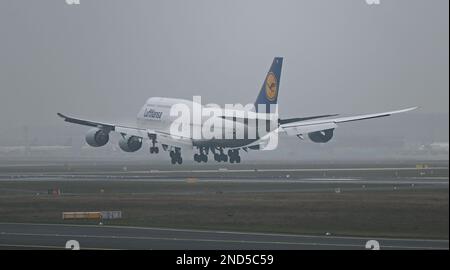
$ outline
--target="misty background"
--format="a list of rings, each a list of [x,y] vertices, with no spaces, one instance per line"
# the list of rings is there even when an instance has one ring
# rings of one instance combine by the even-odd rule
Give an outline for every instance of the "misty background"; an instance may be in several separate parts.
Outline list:
[[[84,145],[84,136],[88,128],[65,123],[56,116],[57,112],[84,118],[115,123],[133,123],[138,111],[148,97],[157,96],[191,99],[193,95],[201,95],[204,103],[253,103],[274,56],[285,57],[280,85],[279,104],[280,117],[285,118],[335,113],[346,115],[387,111],[420,105],[420,110],[386,118],[343,124],[337,127],[333,141],[324,145],[283,137],[278,150],[244,155],[242,160],[261,159],[343,159],[448,158],[449,114],[449,0],[381,0],[381,5],[369,5],[363,0],[296,0],[288,1],[244,0],[210,1],[204,0],[178,1],[114,0],[81,0],[79,5],[67,5],[64,0],[30,1],[0,1],[0,157],[29,156],[62,156],[66,158],[92,157],[136,158],[152,160],[169,159],[168,155],[149,156],[147,146],[134,154],[123,153],[118,149],[116,137],[103,149],[87,149]],[[432,143],[447,143],[447,150],[433,149]],[[37,148],[30,152],[31,146],[71,146],[56,148]]]

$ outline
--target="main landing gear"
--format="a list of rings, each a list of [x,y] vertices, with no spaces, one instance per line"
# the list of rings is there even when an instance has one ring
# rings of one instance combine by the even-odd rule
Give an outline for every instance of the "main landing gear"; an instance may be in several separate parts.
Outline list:
[[[239,155],[239,150],[237,149],[230,149],[229,151],[228,149],[228,154],[230,163],[240,163],[241,161],[241,157]]]
[[[156,134],[148,134],[149,138],[152,142],[152,146],[150,148],[150,154],[157,154],[159,153],[159,149],[156,145],[155,147],[157,141],[156,140]]]
[[[228,157],[227,155],[223,153],[223,148],[219,148],[220,153],[214,153],[214,160],[217,162],[226,162],[228,161]]]
[[[239,149],[231,149],[228,151],[228,155],[223,153],[223,148],[219,148],[217,149],[211,149],[211,151],[214,155],[214,160],[217,162],[222,162],[239,163],[241,162],[241,158],[239,154]],[[208,160],[208,155],[209,149],[205,147],[199,147],[199,152],[198,154],[194,154],[194,160],[199,163],[201,162],[205,162],[205,164]],[[219,150],[219,152],[216,151]]]
[[[199,163],[201,162],[205,162],[205,164],[208,160],[208,149],[203,147],[200,147],[199,150],[199,154],[194,154],[194,160]]]
[[[170,152],[171,162],[173,164],[179,163],[177,164],[182,164],[183,160],[181,156],[181,152],[179,148],[175,148],[175,150],[171,150]]]

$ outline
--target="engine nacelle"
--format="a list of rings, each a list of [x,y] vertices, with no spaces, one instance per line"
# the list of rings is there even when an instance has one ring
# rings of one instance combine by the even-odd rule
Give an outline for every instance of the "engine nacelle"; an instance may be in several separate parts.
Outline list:
[[[134,136],[124,136],[119,142],[119,146],[123,151],[128,152],[134,152],[138,150],[142,147],[142,139],[138,137]]]
[[[311,140],[312,141],[316,143],[325,143],[329,141],[330,141],[333,136],[334,132],[334,129],[328,129],[326,130],[309,133],[308,132],[308,136]]]
[[[109,139],[109,132],[103,130],[101,129],[96,128],[92,129],[87,133],[85,138],[87,143],[91,146],[94,147],[99,147],[103,146],[108,143]]]

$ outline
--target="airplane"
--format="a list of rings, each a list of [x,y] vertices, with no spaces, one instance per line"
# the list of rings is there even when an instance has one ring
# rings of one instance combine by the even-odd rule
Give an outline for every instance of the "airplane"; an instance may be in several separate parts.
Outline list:
[[[211,106],[205,106],[198,102],[182,99],[158,97],[152,97],[148,99],[138,113],[135,125],[122,125],[118,123],[106,123],[76,118],[57,113],[65,122],[91,127],[85,138],[87,143],[93,147],[100,147],[106,145],[112,132],[120,134],[119,147],[126,152],[135,152],[141,148],[144,140],[150,140],[150,154],[158,154],[161,145],[164,151],[169,152],[172,164],[183,164],[181,153],[182,149],[191,149],[197,152],[192,156],[196,162],[208,162],[208,154],[212,153],[216,162],[241,163],[240,151],[261,150],[275,150],[279,133],[297,137],[304,140],[306,135],[313,143],[327,143],[333,138],[335,129],[342,123],[384,117],[413,110],[417,107],[386,112],[336,118],[337,114],[331,114],[283,119],[278,118],[278,98],[283,58],[275,56],[253,106],[235,109],[228,108],[216,110],[212,105],[213,116],[208,117],[201,115],[199,120],[195,121],[195,117],[179,117],[179,113],[174,115],[173,110],[177,105],[195,111],[195,107],[201,110],[208,110]],[[203,136],[206,125],[214,134],[214,136]],[[190,132],[173,132],[180,129],[180,125],[188,128]],[[178,129],[174,128],[178,124]],[[265,123],[264,127],[261,123]]]

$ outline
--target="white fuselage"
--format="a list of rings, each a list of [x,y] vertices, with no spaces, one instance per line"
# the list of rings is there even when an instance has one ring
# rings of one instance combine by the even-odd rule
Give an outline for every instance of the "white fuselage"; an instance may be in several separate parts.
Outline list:
[[[148,99],[139,112],[137,118],[138,125],[142,128],[159,130],[171,134],[180,135],[179,130],[182,125],[186,130],[181,134],[185,137],[189,137],[195,140],[242,140],[241,143],[253,141],[261,137],[263,133],[274,130],[278,120],[275,114],[268,117],[266,115],[258,114],[252,111],[243,109],[225,109],[214,107],[204,106],[189,100],[169,98],[153,97]],[[183,117],[181,111],[176,108],[185,108],[189,113]],[[265,132],[257,131],[258,127],[263,123]],[[270,120],[270,127],[266,129],[266,124],[269,125],[266,119]],[[257,119],[265,119],[257,124]]]

